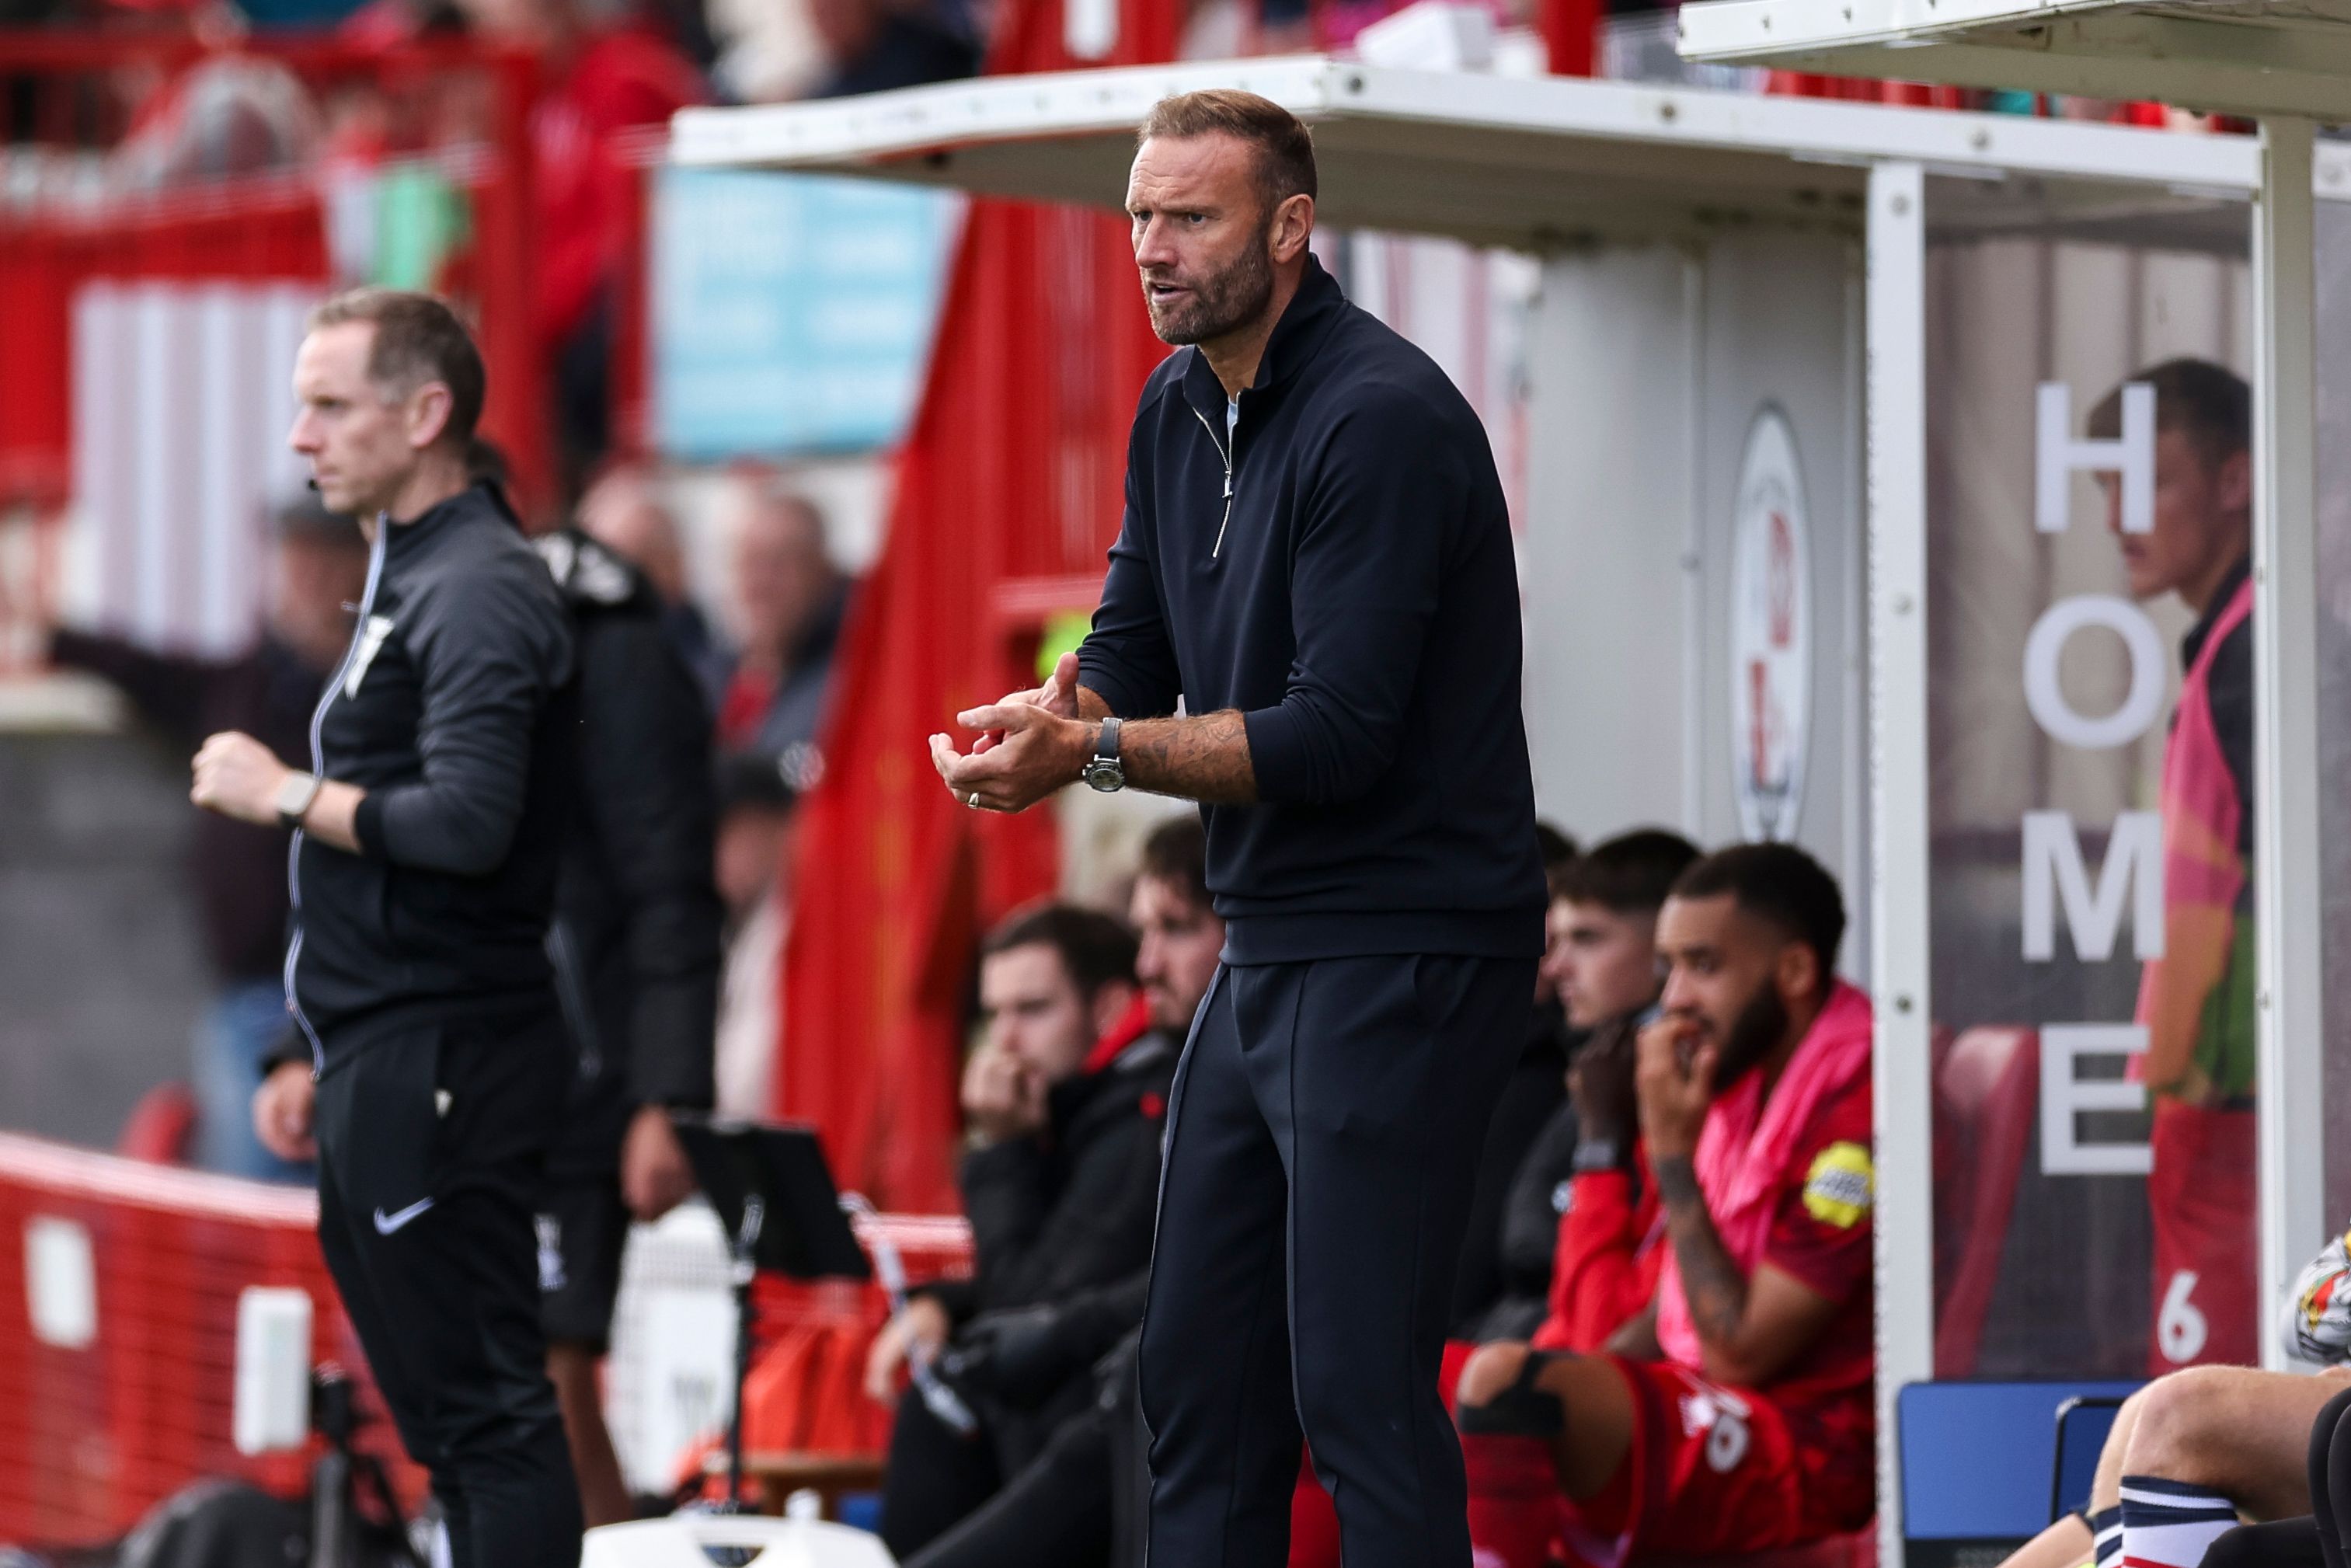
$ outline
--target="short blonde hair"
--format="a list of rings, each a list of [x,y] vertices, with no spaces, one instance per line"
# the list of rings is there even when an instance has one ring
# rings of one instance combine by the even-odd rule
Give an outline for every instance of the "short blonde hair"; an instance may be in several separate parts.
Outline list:
[[[1317,196],[1318,183],[1311,132],[1301,120],[1267,98],[1238,89],[1209,89],[1166,98],[1156,103],[1138,131],[1137,144],[1155,138],[1187,139],[1214,134],[1227,134],[1249,144],[1256,152],[1258,179],[1269,210],[1293,195]]]

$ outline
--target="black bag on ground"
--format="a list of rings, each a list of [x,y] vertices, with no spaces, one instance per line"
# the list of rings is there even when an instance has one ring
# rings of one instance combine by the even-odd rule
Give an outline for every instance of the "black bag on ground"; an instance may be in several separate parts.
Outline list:
[[[312,1561],[312,1510],[308,1499],[283,1500],[244,1482],[217,1479],[197,1481],[154,1507],[123,1543],[116,1568],[306,1568]],[[390,1568],[413,1563],[403,1537],[392,1526],[361,1523],[360,1562],[350,1568]]]

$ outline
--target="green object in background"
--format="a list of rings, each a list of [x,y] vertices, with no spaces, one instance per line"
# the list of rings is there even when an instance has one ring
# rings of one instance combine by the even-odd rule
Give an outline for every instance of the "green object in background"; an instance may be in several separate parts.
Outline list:
[[[387,166],[378,178],[376,241],[370,281],[382,287],[429,291],[436,287],[448,257],[471,238],[471,214],[467,197],[431,162],[411,162]]]
[[[1061,653],[1076,652],[1090,630],[1092,617],[1090,612],[1061,612],[1049,616],[1045,622],[1038,650],[1037,673],[1040,685],[1050,677]]]

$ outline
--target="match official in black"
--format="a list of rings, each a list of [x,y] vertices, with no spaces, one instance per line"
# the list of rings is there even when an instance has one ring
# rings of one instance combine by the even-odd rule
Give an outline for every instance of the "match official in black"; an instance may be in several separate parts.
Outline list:
[[[282,1156],[319,1158],[320,1240],[326,1260],[409,1453],[431,1470],[456,1568],[573,1568],[580,1555],[581,1510],[544,1356],[533,1205],[573,1064],[545,948],[568,813],[573,649],[568,614],[555,584],[491,488],[469,484],[465,451],[483,404],[486,373],[473,341],[444,304],[423,295],[369,289],[340,296],[314,311],[294,370],[298,413],[290,435],[329,510],[367,518],[371,563],[354,638],[313,714],[308,771],[289,768],[253,737],[229,732],[208,738],[193,763],[195,803],[237,819],[295,828],[288,1005],[314,1059],[276,1068],[256,1096],[256,1132]]]
[[[967,752],[935,736],[934,763],[959,800],[981,810],[1019,810],[1076,779],[1200,800],[1208,830],[1207,882],[1227,930],[1222,966],[1202,1005],[1176,1082],[1139,1375],[1153,1474],[1149,1560],[1183,1568],[1279,1568],[1303,1436],[1335,1501],[1348,1568],[1469,1568],[1463,1463],[1437,1385],[1447,1318],[1481,1139],[1521,1040],[1541,944],[1545,898],[1520,708],[1520,612],[1504,496],[1477,414],[1428,357],[1347,300],[1310,254],[1316,174],[1307,130],[1280,107],[1247,93],[1212,90],[1164,100],[1143,126],[1126,197],[1145,298],[1156,334],[1182,345],[1146,382],[1130,438],[1125,515],[1091,635],[1044,687],[957,716],[981,737]]]

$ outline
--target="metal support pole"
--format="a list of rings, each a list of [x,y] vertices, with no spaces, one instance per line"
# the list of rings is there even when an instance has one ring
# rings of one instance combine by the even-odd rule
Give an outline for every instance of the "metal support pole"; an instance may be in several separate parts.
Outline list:
[[[737,1340],[736,1349],[732,1414],[727,1431],[727,1512],[745,1512],[744,1486],[745,1392],[753,1361],[757,1317],[756,1287],[758,1245],[763,1227],[765,1203],[758,1196],[747,1197],[732,1250],[730,1273],[737,1307]]]
[[[1867,221],[1866,303],[1867,542],[1871,659],[1868,693],[1871,824],[1872,976],[1876,1004],[1874,1091],[1876,1176],[1875,1227],[1880,1563],[1895,1568],[1902,1563],[1903,1527],[1896,1401],[1902,1387],[1933,1376],[1931,1030],[1927,583],[1924,189],[1918,164],[1888,162],[1871,169]]]
[[[2254,247],[2256,373],[2253,568],[2255,589],[2255,898],[2259,998],[2257,1026],[2260,1249],[2264,1325],[2272,1323],[2298,1267],[2325,1239],[2323,1137],[2323,890],[2320,856],[2315,486],[2314,244],[2312,122],[2277,117],[2262,122],[2262,181],[2257,199]],[[2261,1354],[2265,1367],[2284,1367],[2283,1348],[2264,1332]]]

